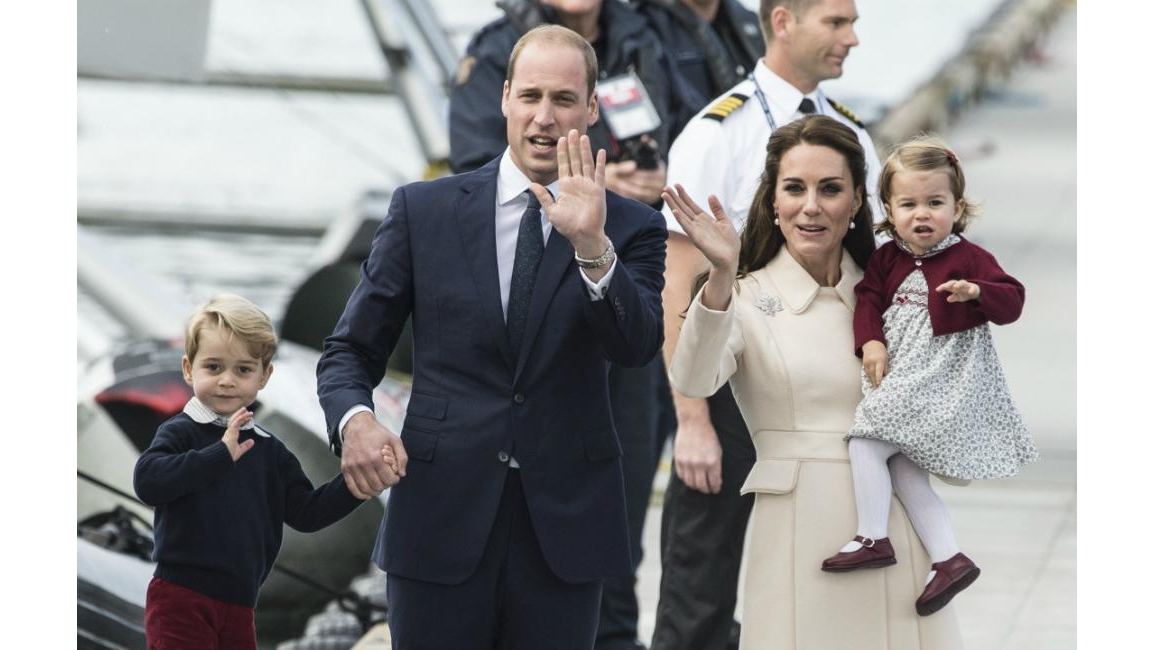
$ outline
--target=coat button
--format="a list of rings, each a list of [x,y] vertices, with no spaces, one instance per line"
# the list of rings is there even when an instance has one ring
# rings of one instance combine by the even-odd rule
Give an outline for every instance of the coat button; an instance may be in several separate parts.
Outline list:
[[[513,401],[518,404],[522,404],[525,400],[524,395],[520,393],[516,393],[513,397]]]
[[[499,451],[497,457],[499,461],[503,463],[507,463],[510,459],[510,455],[505,451]]]

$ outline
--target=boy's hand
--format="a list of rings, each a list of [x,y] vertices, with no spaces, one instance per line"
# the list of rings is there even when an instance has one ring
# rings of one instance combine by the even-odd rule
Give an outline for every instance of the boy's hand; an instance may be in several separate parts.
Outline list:
[[[359,412],[347,422],[343,431],[341,467],[349,491],[356,497],[362,499],[378,495],[401,480],[405,474],[408,457],[401,439],[378,422],[371,412]],[[396,470],[384,456],[382,450],[388,446],[396,464]]]
[[[253,414],[244,407],[239,409],[230,417],[229,422],[222,440],[229,450],[233,461],[235,462],[252,448],[256,442],[252,439],[247,440],[242,443],[238,443],[240,427],[252,420]]]
[[[399,464],[396,458],[392,448],[390,445],[387,444],[382,447],[381,451],[382,457],[386,464],[389,465],[395,474],[400,474]]]

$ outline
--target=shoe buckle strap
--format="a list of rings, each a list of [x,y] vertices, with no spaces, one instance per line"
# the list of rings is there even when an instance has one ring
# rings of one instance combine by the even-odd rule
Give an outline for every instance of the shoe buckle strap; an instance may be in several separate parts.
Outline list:
[[[872,538],[860,536],[855,536],[854,540],[860,543],[865,548],[873,548],[875,545],[875,540]]]

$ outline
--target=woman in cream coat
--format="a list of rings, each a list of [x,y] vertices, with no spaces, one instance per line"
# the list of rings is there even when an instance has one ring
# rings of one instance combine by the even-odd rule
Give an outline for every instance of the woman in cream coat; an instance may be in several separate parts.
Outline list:
[[[756,494],[749,530],[741,644],[742,649],[948,650],[961,647],[956,616],[950,606],[929,617],[918,617],[914,606],[931,565],[899,502],[891,504],[890,529],[898,565],[846,573],[824,573],[821,560],[855,533],[856,511],[845,435],[860,397],[861,364],[854,354],[852,323],[855,288],[874,246],[869,205],[864,199],[865,163],[862,149],[851,129],[817,114],[778,128],[770,139],[764,176],[741,239],[714,197],[709,197],[712,216],[699,208],[679,187],[663,194],[686,234],[712,265],[706,282],[690,305],[671,367],[672,384],[686,396],[707,397],[728,381],[756,444],[757,460],[741,491]]]

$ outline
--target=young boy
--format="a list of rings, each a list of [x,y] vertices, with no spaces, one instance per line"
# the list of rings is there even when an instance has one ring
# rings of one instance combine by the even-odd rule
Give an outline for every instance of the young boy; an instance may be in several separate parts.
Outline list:
[[[140,456],[134,471],[134,490],[144,502],[155,507],[155,559],[157,567],[146,594],[145,631],[149,648],[256,649],[254,614],[259,588],[270,572],[280,548],[284,522],[303,532],[317,531],[343,518],[362,502],[350,493],[341,474],[315,490],[294,455],[277,439],[255,425],[249,409],[272,373],[271,359],[278,343],[269,318],[247,299],[221,294],[195,310],[187,326],[182,371],[194,394],[181,412],[160,426],[151,446]]]

